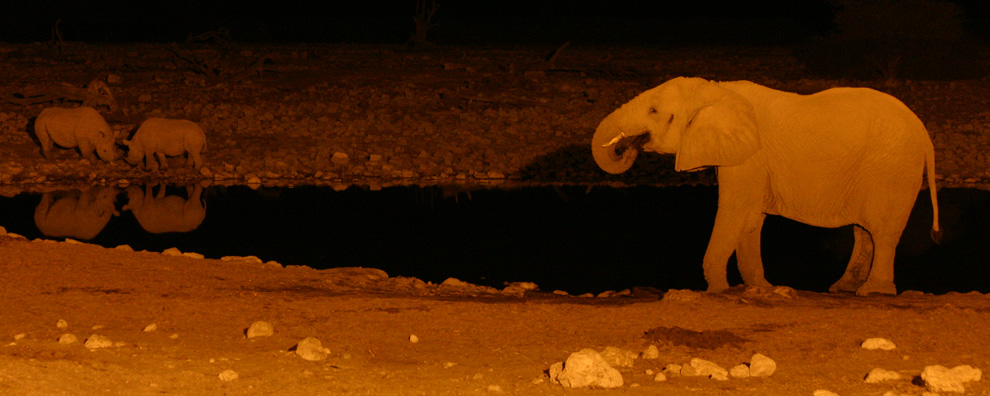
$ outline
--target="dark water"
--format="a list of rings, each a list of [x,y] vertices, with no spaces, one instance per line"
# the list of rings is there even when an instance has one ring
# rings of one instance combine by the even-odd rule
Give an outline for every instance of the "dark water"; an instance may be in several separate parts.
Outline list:
[[[317,268],[356,266],[381,268],[393,276],[412,276],[437,283],[451,276],[473,283],[496,286],[513,281],[532,281],[545,290],[563,289],[574,294],[639,287],[704,289],[701,262],[715,216],[717,188],[684,186],[624,188],[549,187],[510,190],[427,187],[390,187],[377,192],[354,187],[341,191],[316,187],[281,188],[213,187],[201,190],[181,187],[155,187],[56,193],[48,196],[22,194],[11,198],[0,197],[0,225],[29,238],[42,237],[41,227],[50,235],[69,236],[110,247],[125,243],[138,250],[160,251],[172,247],[216,258],[226,255],[254,255],[286,265],[305,265]],[[939,193],[943,242],[937,246],[928,238],[932,211],[926,190],[921,193],[897,251],[896,282],[900,290],[990,292],[990,191],[943,188]],[[820,229],[770,215],[763,230],[763,255],[768,281],[805,290],[824,291],[842,274],[853,244],[851,227]],[[730,283],[741,282],[731,261]]]

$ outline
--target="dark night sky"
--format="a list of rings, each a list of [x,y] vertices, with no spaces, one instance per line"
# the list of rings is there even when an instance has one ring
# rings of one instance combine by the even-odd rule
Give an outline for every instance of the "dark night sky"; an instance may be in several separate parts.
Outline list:
[[[590,44],[659,44],[694,43],[733,44],[740,43],[791,44],[812,35],[827,32],[832,14],[826,0],[750,0],[746,1],[702,0],[535,1],[530,0],[440,0],[440,10],[434,19],[440,25],[430,32],[430,39],[441,44],[531,43],[550,44],[567,40]],[[400,43],[408,39],[413,28],[414,0],[305,1],[287,0],[191,0],[155,1],[111,0],[50,0],[46,1],[0,1],[0,41],[17,42],[47,41],[55,20],[62,18],[61,29],[65,41],[156,42],[183,41],[188,34],[227,28],[236,42],[364,42]],[[980,32],[990,12],[990,3],[982,0],[956,0]]]

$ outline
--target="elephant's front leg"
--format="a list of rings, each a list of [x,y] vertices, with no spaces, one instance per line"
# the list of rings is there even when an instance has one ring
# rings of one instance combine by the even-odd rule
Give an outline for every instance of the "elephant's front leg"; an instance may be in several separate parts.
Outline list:
[[[854,225],[854,245],[852,253],[846,269],[842,277],[829,288],[829,292],[838,292],[843,291],[852,292],[858,289],[866,280],[871,268],[874,250],[872,237],[862,226]]]
[[[720,292],[729,288],[727,277],[727,263],[729,258],[738,245],[742,229],[747,217],[747,211],[738,208],[732,209],[720,207],[717,212],[714,228],[704,257],[703,264],[704,275],[708,285],[707,292]]]
[[[764,269],[761,256],[761,232],[766,214],[754,211],[746,215],[743,224],[736,250],[737,264],[744,283],[749,286],[762,287],[773,287],[764,277]]]

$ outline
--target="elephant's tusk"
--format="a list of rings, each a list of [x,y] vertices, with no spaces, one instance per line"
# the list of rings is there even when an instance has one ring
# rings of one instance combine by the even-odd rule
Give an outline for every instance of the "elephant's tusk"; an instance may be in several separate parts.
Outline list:
[[[615,144],[623,138],[625,137],[625,133],[621,132],[620,134],[601,147],[606,148]]]

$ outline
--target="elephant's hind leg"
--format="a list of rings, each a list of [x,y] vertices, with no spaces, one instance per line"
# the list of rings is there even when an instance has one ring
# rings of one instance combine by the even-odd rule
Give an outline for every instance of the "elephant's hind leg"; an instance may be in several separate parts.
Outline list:
[[[854,292],[865,282],[869,274],[872,264],[874,249],[873,241],[871,235],[862,227],[858,225],[854,225],[854,245],[852,253],[846,269],[842,277],[829,288],[829,292]]]
[[[749,286],[762,287],[769,287],[773,286],[765,279],[764,273],[764,269],[761,256],[761,230],[766,216],[764,213],[754,212],[746,216],[740,235],[736,250],[737,264],[744,283]]]

